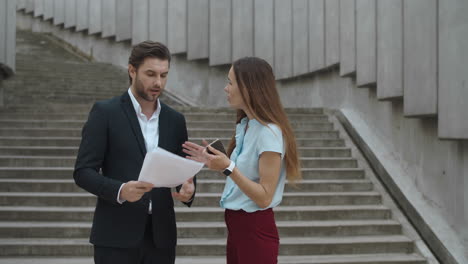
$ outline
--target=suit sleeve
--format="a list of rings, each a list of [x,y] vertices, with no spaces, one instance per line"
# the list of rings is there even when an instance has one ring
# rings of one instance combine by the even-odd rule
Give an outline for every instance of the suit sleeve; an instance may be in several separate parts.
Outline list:
[[[96,103],[93,107],[85,124],[82,131],[82,138],[77,158],[73,175],[75,182],[78,186],[91,193],[114,204],[118,204],[116,200],[117,195],[122,182],[106,177],[99,173],[103,165],[106,153],[107,145],[107,141],[108,117],[103,106],[98,103]]]
[[[186,154],[183,150],[182,144],[186,142],[188,139],[188,135],[187,130],[185,117],[183,115],[180,123],[181,125],[179,129],[180,133],[178,149],[177,154],[180,156],[184,157],[187,155]],[[195,189],[195,190],[190,202],[186,203],[183,203],[189,207],[191,207],[192,204],[195,197],[196,191],[196,177],[193,178]],[[181,185],[176,187],[177,191],[179,191],[181,187]]]

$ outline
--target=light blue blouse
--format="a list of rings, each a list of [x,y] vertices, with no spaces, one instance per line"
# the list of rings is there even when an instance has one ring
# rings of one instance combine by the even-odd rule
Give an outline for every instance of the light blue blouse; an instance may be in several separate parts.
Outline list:
[[[236,146],[231,155],[231,160],[235,162],[236,166],[243,175],[258,183],[260,178],[259,173],[259,160],[260,154],[267,151],[280,153],[282,161],[280,175],[277,187],[271,203],[267,208],[261,208],[246,195],[242,191],[230,177],[227,178],[224,190],[220,202],[220,206],[225,209],[238,210],[242,209],[247,212],[253,212],[275,207],[280,204],[283,194],[286,176],[284,161],[284,157],[285,149],[281,130],[276,124],[269,124],[266,127],[254,119],[250,120],[245,116],[236,127]],[[245,130],[248,123],[249,126],[246,133]]]

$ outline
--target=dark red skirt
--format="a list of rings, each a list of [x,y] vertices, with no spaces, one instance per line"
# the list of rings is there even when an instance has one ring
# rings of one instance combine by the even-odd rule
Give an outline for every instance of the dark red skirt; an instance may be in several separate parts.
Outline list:
[[[228,229],[227,248],[227,264],[276,264],[278,255],[279,245],[279,238],[274,216],[274,211],[271,209],[249,213],[242,210],[236,211],[225,209],[225,221]]]

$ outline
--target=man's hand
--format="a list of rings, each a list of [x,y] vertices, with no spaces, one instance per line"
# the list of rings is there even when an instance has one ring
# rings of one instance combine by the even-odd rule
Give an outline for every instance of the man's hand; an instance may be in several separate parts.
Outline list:
[[[120,196],[121,199],[129,202],[135,202],[141,199],[142,196],[147,192],[151,191],[154,186],[153,184],[145,182],[139,181],[130,181],[126,183],[122,187],[121,191]]]
[[[189,202],[193,195],[195,190],[195,187],[193,182],[193,178],[191,178],[185,182],[182,186],[178,193],[177,192],[173,192],[172,195],[174,198],[182,202],[186,202],[185,203]]]

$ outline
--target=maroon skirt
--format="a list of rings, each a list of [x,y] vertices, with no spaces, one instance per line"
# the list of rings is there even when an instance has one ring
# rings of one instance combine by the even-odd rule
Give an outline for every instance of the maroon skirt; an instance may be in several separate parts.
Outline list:
[[[279,245],[279,238],[274,216],[274,211],[271,209],[249,213],[242,210],[236,211],[225,209],[225,221],[228,229],[227,248],[227,264],[276,264],[278,255]]]

